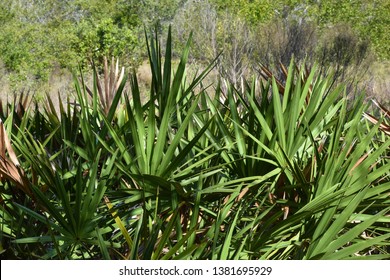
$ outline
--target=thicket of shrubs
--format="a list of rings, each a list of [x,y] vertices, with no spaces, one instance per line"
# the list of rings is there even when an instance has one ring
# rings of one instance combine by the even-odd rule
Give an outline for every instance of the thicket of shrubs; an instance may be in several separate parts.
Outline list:
[[[0,82],[9,88],[3,90],[3,94],[28,89],[39,94],[53,90],[54,86],[47,83],[81,64],[88,68],[91,57],[97,62],[102,63],[103,56],[118,56],[125,66],[136,68],[147,59],[145,51],[144,29],[151,30],[157,23],[160,34],[166,31],[169,25],[173,25],[174,43],[179,54],[190,32],[194,32],[194,50],[192,54],[192,62],[205,66],[222,51],[217,67],[219,74],[238,85],[240,76],[250,77],[258,72],[259,63],[273,67],[281,61],[284,65],[288,65],[293,55],[296,61],[305,60],[309,65],[316,61],[322,66],[322,72],[335,71],[334,80],[341,80],[355,86],[358,81],[359,86],[383,99],[388,92],[387,83],[382,81],[378,87],[378,79],[373,80],[372,67],[376,68],[378,59],[383,60],[390,57],[387,41],[390,28],[387,16],[389,2],[384,0],[372,1],[264,1],[260,0],[250,1],[239,0],[229,1],[207,0],[197,1],[191,0],[159,1],[152,0],[142,1],[67,1],[66,4],[51,0],[41,1],[39,5],[23,0],[13,1],[7,0],[0,3],[0,59],[3,74]],[[375,76],[385,77],[386,73],[376,71]]]

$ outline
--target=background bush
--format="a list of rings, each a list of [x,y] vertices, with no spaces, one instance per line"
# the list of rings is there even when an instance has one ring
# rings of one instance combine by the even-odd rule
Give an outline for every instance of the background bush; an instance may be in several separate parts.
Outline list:
[[[59,80],[53,77],[81,63],[87,67],[91,58],[99,58],[100,64],[104,55],[120,57],[126,67],[137,67],[146,59],[144,34],[144,28],[149,30],[158,24],[160,33],[166,30],[168,25],[172,23],[176,47],[179,53],[185,38],[193,31],[195,48],[192,54],[193,62],[205,65],[223,50],[218,66],[219,73],[236,83],[237,78],[242,74],[248,78],[259,69],[258,64],[277,65],[281,61],[287,66],[293,54],[297,60],[304,60],[308,62],[319,61],[324,68],[333,67],[337,73],[335,78],[348,80],[354,84],[360,81],[360,86],[380,98],[388,93],[388,88],[384,89],[386,93],[377,91],[380,78],[367,82],[372,77],[361,70],[375,68],[389,58],[390,53],[387,42],[389,26],[387,15],[389,4],[388,0],[366,1],[270,1],[219,1],[215,0],[139,1],[71,1],[61,2],[48,0],[37,3],[23,0],[13,1],[7,0],[0,3],[0,25],[3,31],[0,36],[0,60],[6,74],[2,79],[2,83],[7,85],[2,94],[4,95],[27,88],[32,89],[40,95],[51,88],[60,88],[64,86],[45,86],[49,80]],[[356,78],[352,73],[359,73]]]

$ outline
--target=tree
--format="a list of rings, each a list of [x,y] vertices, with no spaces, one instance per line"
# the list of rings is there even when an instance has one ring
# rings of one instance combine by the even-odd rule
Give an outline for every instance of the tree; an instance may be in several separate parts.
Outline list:
[[[220,54],[217,66],[218,70],[223,77],[228,79],[237,87],[239,87],[240,77],[247,75],[248,71],[251,66],[251,60],[255,42],[252,32],[248,23],[240,17],[235,16],[228,11],[224,13],[217,11],[217,6],[210,1],[207,0],[203,1],[189,1],[179,10],[174,19],[174,29],[178,35],[178,43],[183,42],[185,37],[188,37],[191,32],[193,33],[193,55],[198,61],[207,63],[215,58]]]
[[[316,18],[320,27],[327,29],[330,27],[341,24],[347,24],[357,32],[360,38],[368,38],[379,58],[386,59],[390,59],[390,48],[387,42],[390,35],[390,20],[388,16],[388,12],[390,9],[390,0],[376,0],[372,1],[364,0],[349,1],[327,0],[325,1],[315,1],[313,5],[316,7],[309,16]]]
[[[139,22],[138,14],[139,2],[135,1],[114,0],[106,1],[90,0],[72,0],[60,1],[46,0],[36,1],[18,0],[14,1],[6,0],[0,3],[0,27],[2,31],[0,35],[0,59],[14,84],[18,82],[23,83],[29,79],[46,81],[53,70],[59,68],[73,68],[84,61],[88,61],[92,58],[98,61],[105,55],[121,57],[127,66],[136,63],[138,54],[135,50],[138,45]]]

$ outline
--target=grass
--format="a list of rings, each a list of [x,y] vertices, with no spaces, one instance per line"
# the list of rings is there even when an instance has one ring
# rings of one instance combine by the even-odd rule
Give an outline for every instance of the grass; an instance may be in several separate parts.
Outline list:
[[[101,78],[96,68],[92,87],[82,77],[74,77],[75,102],[61,102],[58,111],[49,96],[42,109],[37,111],[38,104],[26,104],[23,99],[7,104],[1,111],[0,140],[1,239],[3,259],[216,259],[220,260],[235,259],[389,259],[390,203],[388,114],[385,107],[379,104],[374,107],[364,103],[362,97],[351,101],[346,96],[344,86],[331,87],[332,77],[319,77],[315,65],[312,69],[300,68],[293,63],[285,70],[285,82],[275,80],[270,69],[265,69],[266,77],[243,82],[242,91],[223,81],[207,88],[203,82],[215,65],[215,61],[195,76],[188,77],[186,68],[191,42],[190,37],[178,64],[172,60],[171,36],[169,31],[164,55],[157,37],[148,38],[148,51],[152,77],[148,97],[143,98],[136,73],[121,76],[114,63],[106,64]]]

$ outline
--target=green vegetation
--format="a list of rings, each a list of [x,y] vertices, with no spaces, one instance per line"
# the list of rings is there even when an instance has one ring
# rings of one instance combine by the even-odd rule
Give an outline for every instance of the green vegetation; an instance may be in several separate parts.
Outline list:
[[[11,87],[17,89],[23,87],[27,80],[35,80],[39,90],[39,83],[47,81],[52,74],[63,68],[75,68],[80,63],[86,66],[90,59],[102,59],[104,55],[122,56],[130,65],[138,57],[134,57],[134,52],[138,44],[138,35],[134,29],[139,23],[136,6],[126,1],[39,1],[43,3],[36,3],[29,1],[5,1],[0,3],[0,26],[2,30],[0,37],[0,60],[9,76]]]
[[[145,101],[142,96],[135,71],[129,76],[120,72],[116,64],[103,59],[101,68],[96,64],[92,85],[85,81],[82,74],[74,77],[76,99],[61,103],[57,112],[49,96],[41,111],[23,96],[1,108],[0,125],[1,257],[9,259],[302,259],[388,259],[390,255],[390,175],[389,164],[390,128],[388,110],[377,102],[374,108],[364,103],[362,96],[352,100],[348,100],[345,85],[334,87],[332,75],[322,76],[320,65],[316,64],[310,69],[291,62],[288,69],[281,65],[279,79],[268,67],[261,67],[263,78],[243,79],[239,88],[232,82],[220,79],[220,83],[209,86],[206,82],[207,75],[219,64],[219,57],[192,78],[186,74],[192,36],[183,48],[179,63],[175,62],[170,30],[164,46],[160,45],[158,36],[146,40],[152,82]],[[127,78],[131,85],[127,91]]]
[[[145,50],[144,29],[149,30],[157,24],[160,35],[172,24],[175,51],[173,57],[178,58],[188,36],[193,31],[194,47],[190,58],[191,64],[204,66],[222,52],[215,71],[239,87],[239,77],[243,76],[248,79],[259,72],[259,63],[275,68],[279,62],[288,65],[294,55],[296,61],[305,61],[311,64],[316,62],[321,66],[323,75],[333,70],[335,83],[348,83],[351,88],[356,86],[367,91],[369,95],[386,102],[388,91],[388,76],[387,71],[373,74],[374,69],[386,64],[390,57],[388,40],[390,27],[388,13],[390,2],[386,0],[322,1],[291,0],[287,1],[247,0],[222,1],[218,0],[190,0],[160,1],[152,0],[134,1],[112,0],[101,1],[93,0],[41,1],[5,0],[0,3],[0,68],[3,96],[28,90],[38,98],[46,93],[57,94],[57,88],[67,88],[53,84],[81,64],[88,73],[91,58],[101,65],[104,56],[120,58],[127,70],[136,68],[147,60]]]

